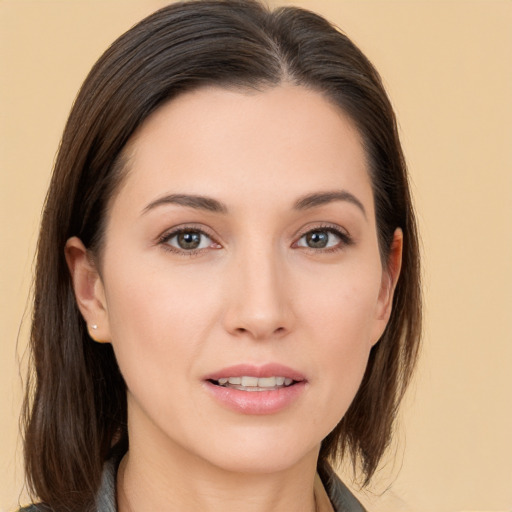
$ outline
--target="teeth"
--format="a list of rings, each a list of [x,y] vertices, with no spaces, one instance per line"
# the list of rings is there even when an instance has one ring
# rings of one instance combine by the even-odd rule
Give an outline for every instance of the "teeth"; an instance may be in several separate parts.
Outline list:
[[[274,389],[285,386],[289,386],[293,383],[293,379],[280,376],[264,377],[260,378],[251,376],[244,376],[240,377],[231,377],[218,379],[218,384],[222,386],[230,385],[239,389],[243,389],[249,391],[256,391],[268,389]]]
[[[244,376],[242,377],[241,378],[241,385],[245,387],[257,387],[259,379],[255,377]],[[229,380],[231,385],[235,383],[231,382],[231,378]]]
[[[269,377],[267,378],[259,378],[257,383],[258,387],[275,387],[276,385],[276,377]]]

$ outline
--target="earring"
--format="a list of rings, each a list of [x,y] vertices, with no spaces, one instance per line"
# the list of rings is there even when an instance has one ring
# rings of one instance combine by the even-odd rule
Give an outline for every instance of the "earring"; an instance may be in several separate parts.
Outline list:
[[[106,343],[105,341],[97,339],[93,334],[91,331],[91,330],[95,332],[98,328],[98,325],[96,324],[91,324],[89,332],[90,337],[96,342],[99,343]]]

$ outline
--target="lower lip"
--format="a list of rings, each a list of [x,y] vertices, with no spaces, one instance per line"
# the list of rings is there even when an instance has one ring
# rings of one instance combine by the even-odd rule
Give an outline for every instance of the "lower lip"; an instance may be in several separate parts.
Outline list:
[[[227,387],[216,385],[209,381],[205,381],[206,390],[220,403],[230,409],[236,412],[249,415],[265,415],[277,413],[285,409],[298,399],[305,389],[306,384],[305,381],[298,382],[292,385],[274,390],[264,391],[245,391]]]

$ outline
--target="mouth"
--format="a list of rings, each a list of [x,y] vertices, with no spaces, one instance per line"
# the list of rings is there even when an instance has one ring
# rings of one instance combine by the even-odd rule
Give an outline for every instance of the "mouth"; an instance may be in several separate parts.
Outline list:
[[[292,386],[298,382],[300,382],[289,377],[279,376],[262,377],[250,376],[238,376],[234,377],[222,377],[217,380],[213,379],[208,379],[213,384],[221,387],[234,389],[242,391],[253,392],[271,391],[286,388]]]
[[[306,377],[301,373],[287,366],[275,363],[270,363],[262,365],[241,364],[228,367],[204,377],[205,388],[211,397],[218,403],[237,413],[248,415],[262,415],[275,414],[285,410],[300,399],[307,387]]]

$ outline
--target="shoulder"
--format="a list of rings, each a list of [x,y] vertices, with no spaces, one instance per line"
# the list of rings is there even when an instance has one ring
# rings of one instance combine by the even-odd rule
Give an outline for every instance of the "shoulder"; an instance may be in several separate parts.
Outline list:
[[[333,470],[328,464],[324,463],[318,469],[320,477],[335,511],[336,512],[366,512],[365,508],[361,504],[350,491],[347,486],[343,483]]]

